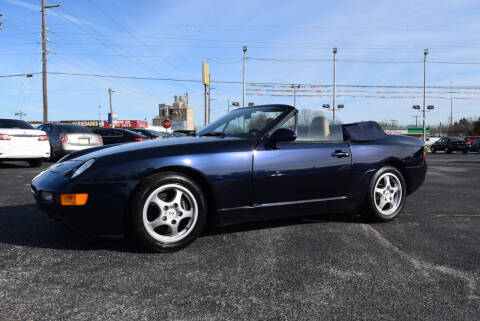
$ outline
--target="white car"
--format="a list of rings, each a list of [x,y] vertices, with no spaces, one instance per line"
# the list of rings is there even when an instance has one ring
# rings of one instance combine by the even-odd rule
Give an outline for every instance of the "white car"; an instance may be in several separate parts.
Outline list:
[[[44,158],[48,158],[50,155],[50,146],[49,139],[45,132],[40,130],[37,130],[25,121],[16,119],[0,119],[0,162],[5,160],[12,161],[27,161],[31,167],[37,167],[41,166]]]

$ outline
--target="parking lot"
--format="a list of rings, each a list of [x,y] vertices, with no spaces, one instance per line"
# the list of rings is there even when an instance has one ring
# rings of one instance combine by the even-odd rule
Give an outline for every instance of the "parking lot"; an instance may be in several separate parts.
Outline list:
[[[480,154],[442,154],[429,155],[429,168],[426,181],[420,190],[408,198],[403,214],[393,222],[382,224],[369,224],[354,215],[323,216],[232,226],[211,231],[180,252],[161,254],[144,253],[120,240],[95,239],[74,234],[58,226],[37,209],[29,190],[30,179],[41,169],[33,169],[20,162],[0,164],[0,320],[91,320],[95,319],[128,320],[158,319],[173,320],[218,320],[237,319],[286,320],[339,320],[362,319],[403,320],[478,320],[480,312]]]

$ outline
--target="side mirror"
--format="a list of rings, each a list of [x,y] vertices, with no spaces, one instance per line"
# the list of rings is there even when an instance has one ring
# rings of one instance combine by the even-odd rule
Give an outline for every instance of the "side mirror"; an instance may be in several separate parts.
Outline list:
[[[271,134],[271,135],[268,139],[268,144],[272,146],[274,146],[279,142],[295,141],[296,137],[297,138],[296,134],[292,130],[284,128],[279,128]]]

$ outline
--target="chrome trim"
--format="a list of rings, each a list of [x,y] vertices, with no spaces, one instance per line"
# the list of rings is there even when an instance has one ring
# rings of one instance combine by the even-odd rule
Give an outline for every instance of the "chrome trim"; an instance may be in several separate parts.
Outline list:
[[[300,204],[310,203],[321,202],[339,200],[343,200],[347,198],[346,196],[341,196],[339,197],[322,198],[318,199],[312,199],[296,201],[280,202],[269,203],[259,204],[255,204],[252,206],[244,206],[231,208],[219,209],[218,211],[240,210],[245,209],[251,209],[268,207],[279,206],[291,205]]]

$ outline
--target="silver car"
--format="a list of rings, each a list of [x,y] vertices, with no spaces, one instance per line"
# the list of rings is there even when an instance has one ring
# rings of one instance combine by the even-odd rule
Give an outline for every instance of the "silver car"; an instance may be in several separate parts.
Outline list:
[[[48,135],[51,149],[50,153],[51,157],[51,160],[55,160],[67,154],[80,150],[97,146],[103,145],[103,141],[101,136],[92,132],[91,130],[83,126],[71,124],[51,123],[39,126],[38,129],[42,130]]]

